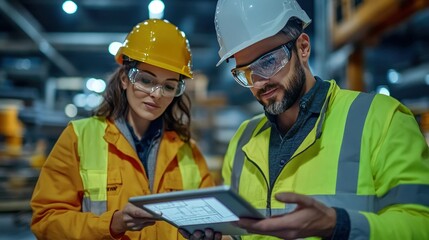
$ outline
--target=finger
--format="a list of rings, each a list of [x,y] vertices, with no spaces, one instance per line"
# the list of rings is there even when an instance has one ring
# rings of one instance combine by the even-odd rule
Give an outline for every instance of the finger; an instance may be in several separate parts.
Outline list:
[[[135,208],[137,209],[134,209],[131,215],[134,217],[139,218],[153,218],[153,215],[144,210],[140,208]]]
[[[203,239],[204,235],[204,233],[202,231],[198,230],[196,230],[191,236],[189,239],[192,240],[199,240]]]
[[[214,231],[212,229],[206,228],[204,232],[205,238],[203,239],[208,240],[212,240],[214,237]]]
[[[128,230],[133,231],[140,231],[142,228],[139,226],[135,226],[133,227],[132,227]]]
[[[146,223],[145,221],[144,227],[151,226],[157,223],[155,222],[157,221],[147,221]]]
[[[222,238],[222,234],[219,232],[215,232],[215,234],[214,239],[217,240],[221,240]]]
[[[277,231],[273,226],[269,224],[261,223],[262,222],[257,220],[251,219],[247,219],[243,218],[238,221],[237,224],[238,225],[243,228],[246,229],[247,232],[251,234],[256,234],[267,235],[268,232],[270,232],[270,236],[274,231]],[[283,231],[287,229],[283,228],[282,228]]]
[[[153,218],[153,219],[158,220],[162,220],[162,217],[163,213],[159,211],[154,211],[153,213],[155,214],[152,214]]]
[[[240,227],[245,229],[249,232],[254,233],[258,233],[270,231],[276,231],[285,230],[289,228],[288,222],[291,222],[289,218],[286,216],[282,217],[278,217],[259,220],[247,218],[240,218],[240,219],[237,223]]]
[[[188,232],[184,229],[180,229],[182,228],[178,229],[179,232],[184,238],[189,239],[190,237],[190,233]]]
[[[152,218],[152,215],[144,210],[132,204],[128,203],[123,210],[124,214],[128,215],[132,218]]]
[[[308,206],[313,204],[313,200],[312,198],[305,195],[288,192],[283,192],[275,195],[275,198],[279,201],[286,203],[295,203],[299,205],[301,205]]]
[[[142,222],[130,222],[126,223],[127,229],[131,231],[139,231],[145,227],[153,225],[157,222],[154,221],[146,221]]]

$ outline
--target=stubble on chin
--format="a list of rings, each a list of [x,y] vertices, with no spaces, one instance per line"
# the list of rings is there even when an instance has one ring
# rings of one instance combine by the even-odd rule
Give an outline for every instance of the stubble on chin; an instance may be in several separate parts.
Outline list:
[[[283,97],[281,101],[277,101],[274,99],[270,99],[268,103],[269,104],[264,105],[264,107],[265,111],[272,115],[278,115],[282,113],[287,110],[287,106],[289,105],[287,101],[288,101],[287,98]]]
[[[295,102],[299,100],[305,83],[305,75],[304,70],[300,64],[296,63],[294,67],[295,73],[288,81],[289,85],[287,88],[279,85],[279,86],[272,84],[259,93],[257,94],[261,94],[272,88],[276,87],[283,90],[283,98],[277,102],[275,98],[269,99],[267,104],[265,104],[261,101],[257,100],[264,106],[265,111],[273,115],[278,115],[284,112],[292,106]]]

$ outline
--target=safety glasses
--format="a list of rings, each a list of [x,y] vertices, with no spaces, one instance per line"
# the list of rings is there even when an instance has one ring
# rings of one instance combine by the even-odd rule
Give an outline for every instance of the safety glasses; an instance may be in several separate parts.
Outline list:
[[[183,80],[166,80],[163,84],[159,84],[157,79],[149,73],[142,71],[136,68],[131,68],[128,73],[128,77],[130,81],[134,86],[138,90],[139,90],[148,94],[152,93],[158,89],[160,89],[162,96],[169,97],[177,97],[183,94],[185,90],[185,84]]]
[[[245,66],[232,69],[231,72],[234,78],[241,86],[250,88],[256,86],[254,85],[258,80],[265,79],[269,79],[279,72],[290,60],[292,51],[292,47],[296,39],[293,39],[285,44],[281,45],[260,57],[254,61],[250,64]]]

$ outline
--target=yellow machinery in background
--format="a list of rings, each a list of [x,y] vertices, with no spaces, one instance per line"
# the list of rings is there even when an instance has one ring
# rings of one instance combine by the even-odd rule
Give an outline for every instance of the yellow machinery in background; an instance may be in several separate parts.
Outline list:
[[[0,104],[0,135],[4,140],[5,144],[2,146],[2,150],[3,154],[15,156],[20,154],[22,148],[23,134],[23,125],[18,118],[19,106],[18,102],[12,102],[10,103],[6,103]]]
[[[39,174],[38,168],[43,164],[45,157],[44,150],[46,147],[43,141],[37,143],[30,146],[24,146],[25,126],[19,119],[19,113],[21,105],[19,100],[1,100],[0,103],[0,212],[9,212],[16,213],[15,224],[27,223],[27,221],[20,218],[25,215],[20,213],[31,212],[30,203],[31,195]]]

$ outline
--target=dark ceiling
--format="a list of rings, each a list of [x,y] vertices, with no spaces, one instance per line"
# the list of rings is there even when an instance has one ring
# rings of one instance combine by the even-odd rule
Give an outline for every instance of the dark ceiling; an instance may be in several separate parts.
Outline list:
[[[148,18],[148,0],[75,0],[79,7],[75,15],[68,15],[61,10],[62,0],[0,0],[0,61],[3,77],[8,80],[13,78],[12,85],[39,86],[49,77],[76,76],[106,78],[117,66],[112,55],[108,54],[108,44],[113,41],[122,42],[127,34],[135,24]],[[218,57],[217,53],[218,49],[213,22],[217,0],[164,0],[166,6],[164,18],[176,25],[187,34],[193,54],[194,70],[205,73],[209,79],[209,90],[230,89],[230,102],[248,101],[241,96],[249,96],[248,90],[239,88],[228,74],[228,66],[215,67]],[[379,85],[392,85],[386,81],[387,71],[392,68],[402,71],[429,63],[429,11],[425,10],[419,13],[409,21],[403,23],[382,35],[376,44],[365,50],[366,80],[370,92]],[[413,84],[391,86],[393,94],[400,98],[418,98],[429,96],[429,87],[420,76]],[[313,1],[297,0],[314,20]],[[313,42],[316,38],[313,33],[314,23],[307,30]]]
[[[102,75],[116,67],[113,57],[108,53],[108,44],[113,41],[123,41],[127,32],[131,30],[134,25],[148,18],[148,11],[147,6],[150,1],[132,0],[81,0],[76,1],[79,7],[75,14],[69,15],[63,12],[61,6],[63,1],[59,0],[1,0],[2,12],[0,16],[0,30],[1,52],[2,56],[32,56],[42,61],[49,60],[50,64],[49,73],[55,75]],[[181,0],[179,1],[166,1],[165,18],[186,32],[190,41],[192,49],[196,51],[197,55],[207,53],[207,59],[203,61],[195,61],[195,68],[205,68],[216,61],[216,56],[207,50],[214,50],[216,39],[214,33],[213,18],[216,0]],[[49,44],[53,52],[42,54],[40,45],[44,40]]]

